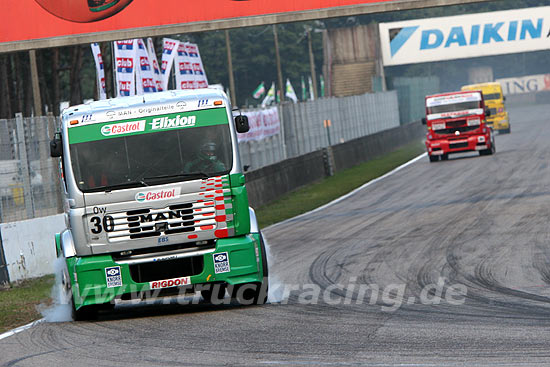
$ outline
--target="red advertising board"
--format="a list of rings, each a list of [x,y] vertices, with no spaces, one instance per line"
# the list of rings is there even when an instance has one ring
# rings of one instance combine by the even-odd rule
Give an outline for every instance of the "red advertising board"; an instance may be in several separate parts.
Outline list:
[[[2,7],[3,20],[0,24],[0,43],[45,39],[68,36],[152,27],[222,20],[234,18],[297,12],[347,6],[391,2],[395,0],[249,0],[245,1],[229,0],[54,0],[4,0]]]

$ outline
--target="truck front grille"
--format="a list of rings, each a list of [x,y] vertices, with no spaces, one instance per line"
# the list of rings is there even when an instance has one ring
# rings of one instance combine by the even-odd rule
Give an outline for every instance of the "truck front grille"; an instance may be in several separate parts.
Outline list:
[[[463,133],[473,131],[479,128],[479,126],[462,126],[460,127],[443,129],[439,130],[434,130],[435,135],[436,134],[443,135],[454,134],[457,130],[461,133]]]
[[[133,281],[139,283],[190,276],[196,275],[202,273],[204,266],[203,256],[196,256],[192,257],[166,261],[153,262],[130,265],[130,274]]]
[[[110,214],[114,220],[114,229],[107,234],[110,242],[116,242],[175,234],[215,230],[219,222],[225,222],[233,217],[225,215],[225,210],[230,208],[230,204],[224,203],[224,193],[229,192],[227,188],[205,196],[205,200],[189,203],[180,203],[157,209],[142,209]],[[224,214],[220,217],[220,213]]]

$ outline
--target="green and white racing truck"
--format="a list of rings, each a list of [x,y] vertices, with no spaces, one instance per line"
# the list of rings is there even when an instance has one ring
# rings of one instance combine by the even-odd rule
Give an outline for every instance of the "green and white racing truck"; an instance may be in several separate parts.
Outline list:
[[[67,229],[56,235],[55,241],[58,257],[64,258],[63,287],[71,302],[75,319],[90,318],[99,309],[112,307],[117,299],[139,298],[186,292],[199,292],[208,301],[219,303],[226,293],[242,304],[265,303],[267,298],[268,271],[265,247],[253,210],[249,207],[245,180],[240,161],[236,133],[249,131],[246,116],[233,117],[230,104],[224,92],[214,89],[202,89],[190,91],[173,91],[93,102],[65,109],[62,114],[61,131],[56,134],[50,145],[52,157],[60,157],[62,182],[65,199]]]

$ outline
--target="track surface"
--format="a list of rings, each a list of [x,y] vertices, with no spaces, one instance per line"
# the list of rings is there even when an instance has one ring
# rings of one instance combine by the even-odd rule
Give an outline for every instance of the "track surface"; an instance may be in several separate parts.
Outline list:
[[[171,304],[160,307],[140,306],[118,310],[96,322],[43,324],[0,341],[0,366],[38,366],[91,365],[97,366],[204,365],[295,365],[440,366],[474,365],[487,366],[550,365],[550,167],[550,106],[537,106],[512,110],[513,134],[497,136],[497,155],[485,157],[469,154],[445,162],[429,163],[426,157],[391,176],[330,207],[270,228],[265,233],[271,248],[271,271],[282,283],[295,285],[303,290],[291,294],[283,303],[251,307]],[[437,305],[426,304],[440,292],[445,297],[451,285],[453,291],[466,290],[466,297],[456,296],[452,304],[443,300]],[[381,291],[373,302],[357,291],[361,284],[377,285]],[[326,297],[316,304],[303,291],[318,288]],[[396,310],[393,306],[402,300],[404,304]],[[350,295],[346,305],[341,296]]]

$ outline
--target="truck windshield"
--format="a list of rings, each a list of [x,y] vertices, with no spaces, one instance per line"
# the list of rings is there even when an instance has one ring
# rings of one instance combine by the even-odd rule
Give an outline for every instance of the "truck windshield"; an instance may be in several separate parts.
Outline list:
[[[120,188],[126,188],[173,182],[229,173],[232,166],[232,151],[230,130],[228,124],[179,129],[134,135],[130,135],[107,139],[70,144],[72,166],[76,182],[81,191],[86,192],[102,191]]]
[[[500,93],[496,93],[486,94],[484,92],[484,99],[487,100],[499,100],[501,99],[501,95]]]
[[[480,101],[467,101],[465,102],[456,103],[450,104],[444,104],[433,106],[428,108],[428,114],[436,114],[463,111],[481,108]]]

